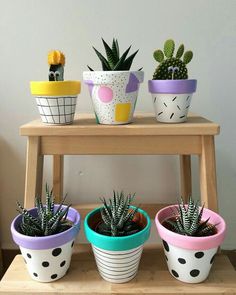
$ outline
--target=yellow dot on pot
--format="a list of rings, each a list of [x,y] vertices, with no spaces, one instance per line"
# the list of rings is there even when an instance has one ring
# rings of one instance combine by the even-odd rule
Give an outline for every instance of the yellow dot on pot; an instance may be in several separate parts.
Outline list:
[[[128,121],[131,109],[131,104],[129,103],[118,103],[120,104],[116,104],[115,111],[115,120],[118,122],[124,122]]]

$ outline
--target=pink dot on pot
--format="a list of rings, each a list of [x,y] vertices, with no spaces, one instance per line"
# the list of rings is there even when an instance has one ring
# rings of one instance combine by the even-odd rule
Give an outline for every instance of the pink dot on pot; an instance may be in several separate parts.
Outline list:
[[[98,96],[101,101],[105,103],[107,103],[111,101],[112,101],[113,97],[113,92],[111,88],[105,86],[101,86],[98,91]]]

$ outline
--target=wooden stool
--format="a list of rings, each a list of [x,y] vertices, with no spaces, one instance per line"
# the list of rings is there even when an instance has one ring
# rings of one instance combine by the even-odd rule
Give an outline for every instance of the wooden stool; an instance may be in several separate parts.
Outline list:
[[[214,135],[219,134],[219,125],[197,115],[190,115],[187,122],[182,124],[168,124],[158,123],[152,115],[146,114],[142,114],[137,116],[132,124],[115,126],[97,125],[93,115],[77,115],[73,125],[63,126],[51,126],[43,125],[39,119],[22,126],[20,129],[20,134],[28,137],[26,169],[26,176],[24,205],[28,208],[33,207],[35,195],[41,195],[42,191],[43,163],[43,159],[44,155],[53,155],[53,183],[54,193],[58,202],[63,194],[63,155],[179,155],[180,159],[181,179],[181,193],[184,199],[188,198],[192,194],[191,181],[191,155],[198,155],[200,162],[200,177],[201,199],[205,206],[217,212],[216,171],[215,160]],[[142,204],[142,208],[148,211],[152,218],[154,213],[167,204]],[[76,207],[84,215],[94,207],[89,204],[84,204]]]
[[[181,179],[181,188],[182,196],[186,199],[191,193],[191,155],[198,155],[200,162],[200,177],[201,199],[209,209],[217,211],[216,175],[215,164],[214,135],[219,134],[219,126],[197,115],[191,115],[185,124],[165,124],[157,123],[155,118],[147,114],[136,116],[133,124],[122,126],[111,126],[97,125],[93,116],[85,115],[79,115],[76,119],[74,124],[69,126],[45,126],[38,120],[22,126],[20,130],[21,134],[28,137],[25,194],[25,205],[28,209],[34,205],[35,194],[42,194],[43,159],[44,155],[53,155],[53,186],[58,201],[63,193],[63,155],[179,155],[180,159]],[[204,283],[195,285],[182,283],[173,278],[168,272],[163,253],[156,245],[146,245],[137,277],[126,284],[114,284],[104,281],[98,273],[90,245],[79,245],[76,249],[69,272],[64,278],[52,283],[44,284],[33,281],[27,273],[25,264],[21,255],[17,255],[9,269],[0,283],[0,293],[7,294],[96,294],[219,294],[236,294],[236,272],[226,256],[218,254],[209,278]],[[156,212],[167,204],[141,204],[142,208],[148,212],[151,218],[155,217]],[[81,204],[76,206],[82,217],[97,205],[93,204]]]

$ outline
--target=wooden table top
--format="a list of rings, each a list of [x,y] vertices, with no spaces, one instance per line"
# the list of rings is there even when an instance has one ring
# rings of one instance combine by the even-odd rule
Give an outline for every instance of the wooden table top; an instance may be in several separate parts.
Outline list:
[[[157,122],[153,114],[145,113],[139,113],[135,115],[133,123],[126,125],[101,125],[96,123],[94,114],[76,114],[73,125],[55,126],[43,124],[40,119],[28,123],[20,127],[20,135],[25,136],[112,136],[140,136],[167,135],[215,135],[219,134],[220,128],[218,124],[211,121],[196,114],[189,114],[187,121],[188,122],[176,124],[169,124]]]
[[[169,274],[162,250],[158,249],[158,245],[147,245],[142,256],[138,273],[136,278],[125,284],[114,284],[104,281],[100,276],[97,270],[94,257],[92,255],[90,246],[80,244],[72,258],[71,266],[67,275],[60,280],[50,283],[40,283],[32,280],[27,272],[25,264],[21,255],[17,255],[0,283],[0,294],[32,294],[36,295],[41,294],[98,294],[119,294],[123,295],[134,294],[212,294],[236,294],[236,272],[226,256],[219,254],[216,258],[210,274],[208,278],[205,282],[197,284],[189,284],[178,281]]]

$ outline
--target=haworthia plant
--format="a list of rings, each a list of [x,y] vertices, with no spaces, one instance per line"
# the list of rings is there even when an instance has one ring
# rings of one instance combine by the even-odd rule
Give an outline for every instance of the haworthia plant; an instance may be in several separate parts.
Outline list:
[[[67,216],[70,206],[62,207],[67,196],[65,196],[56,211],[54,207],[54,202],[53,191],[48,189],[50,188],[46,184],[46,203],[44,206],[40,197],[35,197],[35,205],[37,209],[37,216],[33,216],[17,201],[18,210],[22,216],[22,221],[19,227],[19,232],[25,235],[30,236],[44,236],[53,235],[64,231],[68,229],[72,226],[71,222],[67,220]]]
[[[115,236],[125,236],[130,235],[136,233],[140,230],[140,225],[133,220],[138,210],[138,207],[131,207],[131,203],[134,198],[135,194],[132,195],[130,194],[126,196],[124,195],[123,191],[119,193],[114,191],[113,194],[113,198],[110,198],[108,202],[103,198],[102,200],[103,206],[100,211],[101,215],[102,221],[97,228],[97,232],[104,235]]]
[[[103,71],[128,71],[131,67],[133,61],[135,57],[138,52],[138,50],[129,56],[128,56],[131,46],[122,54],[120,54],[119,44],[117,39],[113,38],[112,45],[110,46],[102,39],[103,44],[105,49],[106,57],[103,56],[97,49],[93,47],[94,50],[102,64],[102,67]],[[89,66],[88,65],[89,70],[93,71],[93,69]]]
[[[210,217],[205,220],[202,220],[203,210],[204,212],[204,206],[200,207],[197,200],[195,201],[190,197],[187,205],[185,205],[182,199],[178,204],[177,212],[175,212],[173,217],[165,221],[170,227],[173,231],[179,234],[189,236],[207,236],[212,235],[216,233],[216,225],[210,224],[209,221]]]
[[[157,80],[178,79],[188,79],[188,73],[186,65],[192,60],[193,55],[192,51],[186,51],[184,54],[184,46],[182,43],[177,50],[176,54],[174,57],[175,46],[175,42],[171,39],[165,41],[163,51],[159,49],[157,49],[153,54],[154,58],[159,64],[155,71],[153,76],[153,80]],[[181,60],[181,59],[183,55],[183,60]]]

